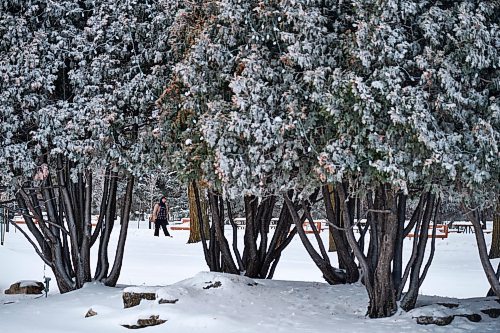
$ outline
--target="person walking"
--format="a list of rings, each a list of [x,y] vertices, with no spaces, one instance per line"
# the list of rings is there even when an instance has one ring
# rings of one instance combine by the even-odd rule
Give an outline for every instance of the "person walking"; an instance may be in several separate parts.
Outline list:
[[[160,226],[163,230],[164,234],[168,237],[173,237],[169,233],[167,228],[168,222],[168,214],[169,210],[168,208],[166,196],[162,196],[159,203],[155,204],[152,215],[155,226],[154,236],[159,236],[159,232]]]

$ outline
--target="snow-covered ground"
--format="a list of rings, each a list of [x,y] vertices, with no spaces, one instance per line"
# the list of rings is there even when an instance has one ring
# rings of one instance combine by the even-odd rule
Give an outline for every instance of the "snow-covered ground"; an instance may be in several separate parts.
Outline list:
[[[458,301],[451,298],[473,298],[460,301],[459,308],[449,309],[441,305],[424,306],[409,313],[401,312],[390,318],[373,320],[365,317],[367,302],[366,293],[362,285],[331,286],[324,283],[321,274],[310,259],[297,237],[286,250],[277,269],[274,280],[253,280],[243,277],[203,272],[207,269],[200,244],[186,244],[189,231],[172,231],[173,238],[154,237],[144,224],[139,230],[136,223],[131,223],[119,288],[109,288],[93,283],[87,284],[82,290],[60,295],[52,278],[49,297],[0,294],[0,333],[51,332],[124,332],[128,330],[120,325],[134,324],[139,319],[157,315],[167,323],[144,329],[153,332],[272,332],[466,332],[500,332],[500,318],[493,319],[483,314],[480,323],[474,323],[463,317],[456,317],[449,326],[418,325],[413,317],[424,315],[439,315],[480,313],[483,308],[500,308],[494,299],[472,299],[485,296],[489,288],[476,251],[474,234],[450,234],[449,239],[436,240],[436,252],[433,264],[421,289],[422,294],[443,296],[447,298],[421,297],[420,305],[435,303],[453,303]],[[5,245],[0,247],[0,290],[4,290],[18,280],[43,280],[44,265],[19,232],[12,231],[6,235]],[[157,301],[142,301],[139,306],[123,309],[122,291],[130,286],[137,287],[130,290],[151,290],[157,294]],[[405,257],[409,258],[411,241],[405,240]],[[178,301],[174,304],[158,304],[160,298]],[[97,314],[89,318],[83,317],[91,307]],[[220,288],[204,288],[220,281]],[[332,261],[336,263],[336,255],[331,253]],[[45,274],[52,277],[50,270],[46,269]],[[327,242],[327,232],[321,235]],[[492,236],[487,235],[488,245]],[[495,259],[494,268],[499,263]]]

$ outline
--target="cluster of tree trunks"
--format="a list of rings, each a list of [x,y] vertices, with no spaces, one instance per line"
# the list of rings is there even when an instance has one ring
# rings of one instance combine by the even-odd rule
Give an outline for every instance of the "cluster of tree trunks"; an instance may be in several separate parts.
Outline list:
[[[272,278],[284,250],[296,234],[327,282],[331,284],[352,283],[360,279],[365,286],[369,297],[368,315],[373,318],[386,317],[396,313],[398,300],[402,308],[407,311],[415,307],[419,290],[429,270],[435,251],[436,226],[441,219],[440,213],[441,199],[431,191],[421,191],[417,204],[409,216],[408,196],[387,184],[380,184],[361,198],[344,183],[324,185],[306,198],[301,198],[290,191],[281,197],[271,196],[264,198],[245,196],[243,200],[245,220],[243,251],[238,248],[238,226],[234,220],[232,203],[210,189],[202,189],[194,180],[189,187],[191,230],[189,242],[201,241],[206,261],[211,271],[241,274],[254,278]],[[116,285],[121,269],[131,206],[134,177],[126,173],[120,177],[117,171],[111,167],[107,169],[96,228],[92,230],[91,205],[93,192],[92,171],[76,172],[77,182],[70,181],[71,162],[58,155],[54,170],[49,170],[36,185],[24,186],[18,189],[16,198],[30,233],[19,228],[45,263],[52,269],[61,293],[81,288],[86,281],[97,280],[111,286]],[[481,215],[478,211],[466,212],[474,227],[481,261],[491,287],[490,294],[500,295],[499,268],[496,273],[489,260],[481,224]],[[337,252],[339,267],[333,266],[313,219],[313,212],[320,201],[327,217],[331,241]],[[113,265],[109,261],[109,243],[119,205],[118,182],[125,179],[126,187],[121,199],[120,232]],[[402,257],[404,238],[413,230],[412,253],[405,267]],[[90,265],[90,248],[97,243],[99,247],[97,264],[93,276]],[[305,223],[314,231],[315,246],[304,230]],[[227,239],[224,231],[226,223],[232,227],[231,240]],[[425,263],[424,256],[430,238],[430,253]],[[358,224],[362,217],[367,218],[365,227]],[[277,224],[270,224],[274,215],[278,216]],[[493,222],[499,224],[498,210]],[[495,255],[493,242],[490,257]],[[428,236],[428,229],[432,229],[432,237]],[[354,235],[355,227],[360,235]]]
[[[272,278],[282,252],[297,233],[305,248],[329,284],[352,283],[360,279],[365,286],[369,297],[368,315],[372,318],[388,317],[396,313],[399,300],[401,308],[407,311],[415,307],[419,290],[430,268],[435,252],[436,227],[441,221],[441,198],[430,190],[423,190],[418,193],[418,203],[413,210],[406,205],[410,197],[388,184],[380,184],[362,198],[351,192],[348,184],[323,185],[307,198],[297,198],[291,190],[283,195],[279,217],[274,233],[270,234],[270,223],[278,201],[277,197],[258,198],[251,196],[244,197],[244,212],[246,223],[244,233],[243,254],[239,251],[237,241],[238,228],[234,221],[231,203],[212,191],[206,192],[211,223],[195,222],[207,235],[201,237],[207,263],[211,270],[244,275],[256,278]],[[334,244],[338,257],[339,267],[332,266],[329,256],[312,216],[318,202],[322,202],[329,226],[330,245]],[[494,293],[498,294],[498,276],[489,263],[481,229],[478,218],[476,235],[483,264]],[[203,200],[195,182],[192,182],[194,203],[198,216],[204,216]],[[414,233],[411,255],[405,266],[403,260],[403,242],[410,232]],[[226,238],[223,227],[226,223],[232,226],[232,245]],[[314,232],[315,247],[303,229],[306,222]],[[424,260],[429,238],[430,248],[428,258]],[[361,216],[366,218],[366,225],[360,225]],[[354,234],[355,227],[359,232],[358,236]]]
[[[70,174],[73,170],[73,164],[63,157],[58,155],[54,170],[49,170],[42,180],[35,184],[19,187],[16,196],[19,207],[29,231],[28,233],[14,224],[24,235],[47,266],[52,269],[61,293],[81,288],[85,282],[96,280],[110,286],[115,286],[120,274],[127,234],[135,176],[128,174],[122,177],[126,183],[125,193],[121,195],[120,233],[112,267],[108,258],[110,236],[114,226],[118,204],[118,183],[120,179],[118,172],[111,167],[107,169],[97,226],[92,231],[91,208],[93,191],[92,170],[76,171],[76,182],[70,180]],[[98,258],[93,277],[90,262],[90,249],[99,240]]]
[[[241,252],[238,246],[238,226],[235,222],[231,202],[223,199],[221,195],[212,191],[207,190],[207,198],[211,221],[207,231],[207,225],[199,219],[191,220],[191,230],[199,230],[205,258],[210,270],[244,275],[254,278],[272,278],[283,251],[290,243],[293,238],[297,233],[298,228],[292,226],[293,221],[289,211],[285,204],[281,207],[272,237],[269,236],[273,212],[276,207],[277,197],[258,198],[253,196],[245,196],[244,201],[244,212],[246,220],[244,235],[244,246]],[[195,208],[198,216],[203,216],[203,199],[201,198],[203,193],[196,182],[192,182],[190,186],[196,204],[189,206]],[[231,244],[224,233],[225,223],[232,227],[232,235]]]

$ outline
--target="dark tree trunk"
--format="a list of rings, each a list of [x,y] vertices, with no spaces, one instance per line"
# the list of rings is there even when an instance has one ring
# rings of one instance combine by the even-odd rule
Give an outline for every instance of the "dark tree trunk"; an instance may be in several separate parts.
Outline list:
[[[69,167],[69,163],[67,160],[63,160],[60,155],[58,158],[58,179],[63,202],[66,221],[69,233],[71,247],[70,252],[76,279],[76,289],[81,288],[85,282],[85,278],[83,264],[79,249],[81,245],[81,240],[80,236],[81,232],[80,226],[81,222],[76,220],[78,217],[75,207],[79,206],[71,195],[71,183],[68,179]]]
[[[403,271],[403,254],[404,232],[406,212],[406,206],[407,196],[400,192],[398,195],[397,210],[398,208],[397,219],[397,223],[396,240],[393,267],[393,279],[395,290],[398,290],[401,284],[402,277]]]
[[[35,238],[39,246],[40,251],[45,259],[50,260],[51,254],[49,250],[49,246],[45,240],[44,236],[37,227],[34,222],[30,214],[30,211],[27,206],[27,202],[25,201],[26,195],[23,197],[20,190],[16,195],[17,202],[23,216],[25,222],[28,229]]]
[[[395,291],[392,270],[392,264],[394,259],[396,238],[398,226],[398,209],[396,196],[396,192],[387,184],[379,184],[375,191],[373,201],[368,197],[368,222],[373,229],[371,235],[370,243],[375,242],[371,246],[370,257],[367,258],[363,253],[356,240],[352,228],[352,209],[349,208],[349,201],[352,200],[346,193],[347,186],[343,184],[338,184],[338,191],[343,214],[346,225],[346,231],[348,242],[360,264],[362,271],[362,278],[368,293],[369,298],[368,315],[372,318],[378,318],[391,316],[395,313],[397,308]]]
[[[404,239],[410,233],[412,228],[415,228],[414,235],[419,235],[422,222],[423,210],[428,196],[427,191],[421,194],[418,206],[413,213],[408,226],[404,230],[403,235]],[[412,247],[412,251],[411,256],[407,264],[397,290],[396,298],[399,300],[401,299],[402,293],[412,268],[417,258],[418,254],[418,237],[413,237]]]
[[[377,259],[379,254],[378,246],[379,246],[378,240],[379,240],[378,234],[377,215],[369,213],[367,215],[367,224],[369,227],[370,241],[368,245],[368,254],[367,252],[368,263],[372,271],[374,271],[376,266]],[[372,193],[370,191],[367,196],[367,206],[369,211],[375,210],[375,205]]]
[[[104,175],[104,180],[102,198],[100,204],[99,214],[96,226],[94,231],[91,236],[90,246],[93,246],[97,240],[100,234],[103,229],[103,225],[105,217],[105,212],[107,211],[107,207],[109,203],[110,178],[106,175],[110,174],[110,170],[111,169],[107,168]]]
[[[381,211],[378,215],[377,222],[379,230],[378,237],[379,251],[378,258],[374,272],[374,297],[371,301],[368,309],[368,313],[371,318],[379,318],[391,316],[396,312],[397,307],[394,286],[391,269],[391,265],[394,258],[394,248],[398,225],[396,195],[393,190],[386,185],[382,185],[377,189],[376,196],[376,209]]]
[[[199,223],[201,241],[204,254],[205,260],[211,271],[215,271],[215,264],[211,254],[207,245],[207,235],[209,235],[209,231],[205,230],[206,226],[204,223]],[[202,216],[202,210],[200,194],[196,181],[192,181],[191,184],[194,200],[194,207],[198,216]],[[197,219],[200,221],[202,219]]]
[[[500,258],[500,200],[497,204],[497,206],[496,210],[494,214],[493,221],[492,241],[491,243],[489,255],[489,259],[493,259]]]
[[[120,217],[120,233],[116,250],[115,256],[114,263],[109,275],[102,280],[107,286],[116,286],[121,270],[123,259],[124,252],[128,229],[130,213],[132,202],[134,182],[135,180],[134,176],[130,175],[127,178],[126,192],[123,201],[123,209],[122,213]]]
[[[291,219],[285,204],[282,208],[273,237],[269,240],[268,236],[274,207],[277,199],[273,196],[260,200],[255,197],[248,196],[244,198],[246,222],[245,227],[243,254],[241,256],[237,243],[238,228],[234,220],[231,205],[228,201],[226,206],[228,219],[232,227],[232,247],[224,235],[224,203],[221,197],[215,193],[209,192],[209,204],[211,213],[210,242],[204,239],[204,225],[201,226],[202,243],[206,261],[211,271],[218,271],[237,274],[244,272],[246,276],[254,278],[272,278],[282,252],[291,241],[296,233],[295,229],[290,233]],[[199,193],[195,190],[193,195],[197,204],[197,209],[201,210]],[[196,185],[191,184],[196,190]]]
[[[246,271],[246,275],[250,277],[257,277],[261,266],[260,258],[257,251],[256,236],[258,232],[257,220],[258,218],[258,199],[253,196],[245,196],[244,200],[245,202],[245,210],[246,224],[244,238],[244,243],[245,245],[243,255],[243,261],[245,265]]]
[[[479,212],[475,211],[465,213],[470,218],[474,228],[476,240],[478,247],[479,254],[482,266],[487,278],[490,285],[492,291],[496,296],[500,298],[500,283],[498,277],[495,272],[488,257],[487,249],[483,231],[481,227]]]
[[[346,270],[346,283],[353,283],[359,280],[359,270],[354,260],[354,256],[347,240],[342,214],[340,212],[340,207],[338,195],[334,190],[333,186],[329,185],[325,185],[322,187],[323,201],[324,201],[327,218],[330,226],[330,234],[332,235],[336,248],[340,267]]]
[[[217,240],[221,253],[222,267],[221,266],[223,272],[234,274],[239,274],[239,271],[232,257],[231,252],[228,241],[225,237],[224,232],[224,206],[222,197],[209,191],[209,204],[212,214],[212,223],[215,233],[214,239]]]
[[[118,176],[117,171],[110,171],[109,175],[110,179],[110,188],[108,194],[105,216],[103,221],[98,253],[98,260],[95,275],[95,279],[99,281],[103,280],[108,274],[109,268],[108,251],[108,247],[111,233],[113,229],[115,217]]]
[[[212,266],[211,271],[221,272],[223,271],[221,265],[221,256],[220,247],[218,242],[215,236],[215,227],[213,223],[210,229],[210,234],[209,232],[210,238],[209,243],[210,257],[212,260]]]
[[[336,244],[334,240],[333,233],[333,227],[329,227],[328,231],[329,235],[329,246],[328,251],[331,252],[336,252],[337,250]]]
[[[433,240],[431,252],[428,263],[424,269],[424,274],[420,275],[421,269],[424,259],[426,246],[428,239],[428,232],[433,213],[436,219],[439,201],[434,194],[429,191],[426,195],[425,206],[425,210],[423,214],[420,230],[416,229],[415,234],[415,239],[418,238],[418,242],[417,246],[413,248],[413,252],[407,267],[410,269],[410,281],[408,290],[401,302],[401,306],[406,312],[414,308],[417,300],[419,289],[423,282],[433,257],[435,237],[432,237]],[[433,229],[433,236],[435,236],[435,226]],[[406,282],[406,275],[405,278],[402,284]],[[436,220],[434,222],[434,227],[436,224]]]
[[[271,279],[280,260],[282,251],[286,248],[297,233],[297,228],[293,228],[291,232],[290,229],[293,222],[286,204],[283,202],[273,237],[271,239],[261,267],[260,274],[261,277]],[[288,195],[292,195],[293,191],[289,191]]]
[[[61,243],[57,241],[57,238],[44,223],[40,210],[35,208],[39,205],[38,199],[34,196],[28,196],[24,190],[20,189],[17,195],[17,202],[23,213],[24,219],[29,230],[34,237],[38,244],[35,244],[25,232],[23,234],[35,248],[36,252],[40,255],[42,259],[52,270],[61,293],[64,293],[75,289],[75,284],[64,263],[64,254],[61,247]],[[40,228],[36,226],[30,213],[32,213],[37,221]],[[33,198],[37,201],[32,202]]]
[[[496,278],[499,279],[500,279],[500,262],[499,262],[497,267],[496,274]],[[490,286],[490,288],[487,294],[487,297],[495,296],[495,294],[492,288]]]
[[[368,258],[364,254],[356,240],[352,227],[351,222],[351,218],[350,213],[347,207],[346,203],[349,199],[347,196],[346,191],[343,184],[339,183],[337,186],[339,198],[339,204],[341,208],[342,215],[345,222],[345,227],[347,239],[349,244],[352,249],[354,254],[360,265],[362,273],[362,281],[364,284],[368,294],[370,300],[374,299],[373,280],[373,272]]]
[[[192,181],[188,187],[189,212],[190,220],[190,235],[187,243],[196,243],[202,241],[202,239],[210,239],[210,226],[208,221],[207,210],[207,201],[204,195],[200,194],[200,189],[196,181]],[[195,187],[198,192],[198,196],[195,195]],[[203,227],[204,233],[202,238],[201,231]],[[201,208],[198,211],[198,205]]]
[[[92,193],[93,186],[92,177],[92,172],[87,170],[85,180],[85,189],[83,201],[83,205],[84,209],[83,214],[83,231],[81,247],[80,255],[81,257],[83,268],[84,281],[87,282],[91,281],[90,254],[91,245],[92,229],[91,215]]]
[[[297,231],[304,246],[313,261],[323,274],[324,279],[330,284],[340,284],[346,282],[346,277],[344,272],[331,266],[328,256],[322,243],[318,243],[321,254],[316,251],[304,231],[303,224],[306,217],[308,219],[313,229],[315,228],[309,209],[306,203],[302,202],[302,208],[304,211],[304,218],[300,218],[297,212],[298,210],[286,193],[284,199]],[[318,232],[316,229],[315,233],[317,236]]]
[[[244,266],[239,249],[238,248],[238,228],[234,220],[231,205],[229,201],[227,201],[227,204],[228,218],[232,227],[232,235],[233,237],[232,241],[233,241],[232,245],[233,251],[237,260],[238,266],[239,271],[242,272],[244,271]]]

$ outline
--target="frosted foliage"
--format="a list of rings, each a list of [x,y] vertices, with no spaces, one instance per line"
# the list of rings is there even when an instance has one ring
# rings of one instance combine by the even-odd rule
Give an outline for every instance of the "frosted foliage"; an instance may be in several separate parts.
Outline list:
[[[115,163],[134,172],[139,172],[149,158],[145,153],[145,148],[151,139],[149,125],[153,119],[155,107],[154,103],[162,92],[166,76],[169,72],[168,49],[165,40],[166,29],[171,22],[162,1],[32,1],[1,0],[0,6],[0,131],[2,138],[0,145],[0,162],[3,182],[10,182],[13,175],[30,177],[37,166],[61,154],[69,158],[79,168]]]
[[[468,196],[472,190],[477,200],[486,203],[498,195],[499,163],[498,141],[499,137],[498,100],[500,58],[498,52],[500,37],[498,22],[498,2],[462,1],[444,4],[432,1],[386,1],[377,6],[368,1],[353,1],[357,7],[355,20],[357,28],[353,36],[357,42],[348,47],[356,62],[346,71],[340,73],[332,88],[337,90],[331,102],[332,121],[339,130],[326,148],[321,160],[326,178],[339,178],[346,168],[359,172],[369,184],[374,177],[393,183],[404,189],[421,184],[434,184],[443,191],[460,192]],[[339,104],[343,110],[353,110],[348,113],[339,111]]]
[[[498,1],[362,1],[236,1],[222,0],[217,7],[199,4],[185,11],[196,25],[185,59],[176,65],[172,86],[163,102],[165,121],[165,145],[172,149],[170,156],[183,174],[204,179],[230,196],[246,193],[264,195],[290,189],[307,192],[322,182],[356,179],[358,184],[369,186],[375,182],[387,182],[402,190],[429,185],[451,194],[460,193],[486,203],[499,192],[499,55],[500,35],[498,21]]]
[[[176,153],[182,161],[177,165],[198,167],[205,179],[228,195],[233,197],[242,193],[262,195],[293,188],[311,189],[318,184],[317,178],[311,176],[311,170],[316,161],[314,149],[316,145],[314,133],[324,126],[317,114],[326,77],[336,64],[339,51],[328,46],[334,43],[337,37],[337,28],[328,12],[321,14],[325,6],[331,7],[334,2],[304,1],[274,1],[266,3],[254,1],[221,1],[216,18],[200,32],[200,38],[192,47],[188,57],[175,68],[182,91],[176,105],[165,99],[167,119],[189,110],[189,130],[182,133],[169,133],[175,138],[180,134],[189,136],[189,145],[182,147],[183,151]],[[201,151],[205,154],[202,163],[190,163],[193,155],[182,152]],[[171,123],[167,123],[167,129],[172,128]]]

